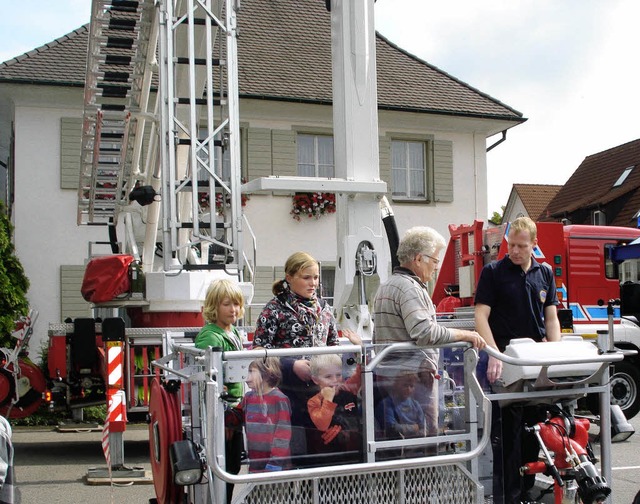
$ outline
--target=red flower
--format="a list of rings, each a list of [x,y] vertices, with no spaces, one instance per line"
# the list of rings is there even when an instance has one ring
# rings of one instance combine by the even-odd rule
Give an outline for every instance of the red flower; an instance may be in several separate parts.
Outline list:
[[[225,206],[230,208],[230,198],[227,194],[223,201],[223,194],[219,192],[216,192],[215,201],[216,214],[219,215],[223,213]],[[209,192],[198,192],[198,199],[201,211],[206,211],[209,207]],[[241,196],[241,205],[244,207],[250,198],[251,197],[247,194],[242,193]],[[243,179],[241,181],[243,184],[247,181]]]
[[[331,193],[325,193],[315,192],[313,193],[295,193],[292,198],[292,207],[291,214],[295,220],[301,221],[301,215],[305,215],[309,218],[315,217],[317,219],[325,213],[335,213],[336,209],[335,202],[335,194]]]

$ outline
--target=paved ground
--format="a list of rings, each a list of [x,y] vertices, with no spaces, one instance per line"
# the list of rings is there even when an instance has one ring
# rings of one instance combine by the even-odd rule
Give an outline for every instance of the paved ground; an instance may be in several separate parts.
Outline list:
[[[58,504],[146,504],[155,496],[153,484],[136,484],[127,486],[89,485],[84,481],[90,467],[105,467],[100,432],[80,432],[60,433],[51,428],[15,428],[13,437],[17,485],[17,504],[32,504],[37,503]],[[631,504],[634,496],[640,489],[640,482],[637,477],[640,471],[640,415],[631,421],[637,432],[626,442],[613,444],[613,504]],[[150,471],[147,425],[130,425],[124,435],[125,464],[129,466],[138,466]]]
[[[17,484],[16,504],[31,504],[37,503],[58,504],[119,504],[123,503],[144,504],[155,496],[153,484],[138,484],[125,486],[95,485],[86,485],[85,478],[90,467],[105,468],[106,465],[101,445],[101,432],[75,432],[61,433],[49,428],[18,428],[14,429],[13,440],[15,454],[14,458]],[[149,471],[148,431],[146,425],[130,426],[124,434],[124,458],[126,466],[139,466]]]

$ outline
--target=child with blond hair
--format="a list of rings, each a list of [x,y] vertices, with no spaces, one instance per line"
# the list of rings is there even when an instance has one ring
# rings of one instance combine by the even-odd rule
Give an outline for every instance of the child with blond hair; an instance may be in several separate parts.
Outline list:
[[[360,387],[360,372],[358,367],[355,373],[345,381],[343,375],[343,364],[341,356],[334,354],[322,354],[311,357],[310,368],[312,381],[318,386],[319,392],[309,399],[307,404],[309,415],[315,428],[310,430],[308,437],[308,445],[309,453],[322,454],[331,454],[318,459],[321,465],[355,462],[362,460],[361,411],[358,394]]]
[[[237,284],[227,279],[219,279],[212,282],[207,291],[203,307],[203,316],[206,323],[195,338],[195,348],[205,349],[212,347],[218,347],[225,351],[243,350],[242,338],[234,324],[244,315],[244,295]],[[225,450],[226,470],[232,474],[238,474],[240,470],[243,447],[243,438],[241,429],[227,429],[226,436]],[[243,397],[244,388],[242,382],[224,382],[224,400],[230,408],[237,405]],[[231,502],[233,490],[233,484],[227,482],[227,503]]]

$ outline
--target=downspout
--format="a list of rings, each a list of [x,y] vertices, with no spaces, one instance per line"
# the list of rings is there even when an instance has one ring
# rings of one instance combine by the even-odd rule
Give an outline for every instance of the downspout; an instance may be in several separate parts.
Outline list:
[[[506,140],[507,132],[507,130],[503,130],[501,138],[485,149],[487,153],[493,149]],[[488,163],[486,160],[486,156],[485,158],[485,162],[487,173],[486,177],[488,182]],[[478,169],[474,168],[475,172],[474,174],[476,178],[476,185],[477,183],[477,170]],[[476,190],[475,194],[477,199],[477,184],[476,186]],[[477,211],[476,209],[476,218],[478,218]]]
[[[507,130],[503,130],[502,133],[502,138],[497,141],[488,147],[487,146],[486,152],[488,152],[490,151],[506,140],[507,132]]]

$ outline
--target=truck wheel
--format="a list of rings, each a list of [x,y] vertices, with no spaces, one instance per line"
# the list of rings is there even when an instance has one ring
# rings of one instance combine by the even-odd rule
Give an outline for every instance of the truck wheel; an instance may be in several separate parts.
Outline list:
[[[638,367],[638,361],[626,359],[615,364],[614,369],[610,378],[611,390],[611,404],[620,406],[627,419],[633,418],[640,410],[640,398],[639,394],[640,382],[640,371]],[[599,395],[595,394],[589,394],[586,398],[586,405],[588,409],[593,415],[600,415],[599,400]]]
[[[640,380],[640,371],[637,365],[637,361],[630,361],[626,359],[614,365],[614,371],[610,379],[611,389],[611,404],[620,406],[627,419],[633,418],[640,410],[640,398],[639,394]]]

